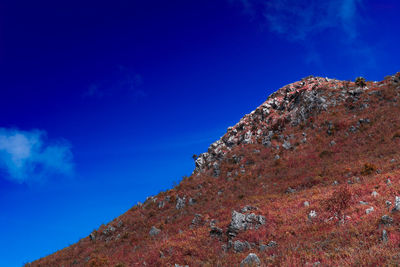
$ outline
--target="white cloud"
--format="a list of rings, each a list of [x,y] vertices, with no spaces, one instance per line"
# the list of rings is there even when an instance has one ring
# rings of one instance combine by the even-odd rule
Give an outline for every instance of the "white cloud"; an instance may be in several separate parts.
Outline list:
[[[69,144],[65,141],[59,141],[55,143],[49,143],[46,137],[46,132],[38,130],[27,131],[23,131],[15,129],[0,128],[0,168],[6,175],[8,179],[19,183],[35,181],[41,181],[51,175],[63,175],[70,176],[73,172],[73,168],[72,155]]]

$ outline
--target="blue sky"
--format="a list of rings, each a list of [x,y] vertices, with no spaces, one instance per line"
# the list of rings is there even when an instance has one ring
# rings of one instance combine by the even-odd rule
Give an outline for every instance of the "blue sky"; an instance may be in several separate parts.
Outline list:
[[[226,129],[263,102],[270,93],[284,85],[310,75],[350,80],[362,75],[368,80],[379,80],[400,70],[398,46],[400,39],[398,28],[400,22],[398,1],[337,0],[325,1],[264,0],[150,1],[0,1],[0,136],[0,225],[2,240],[0,244],[0,266],[20,266],[24,263],[47,255],[76,242],[148,196],[170,188],[185,175],[190,175],[194,166],[192,155],[206,151],[208,146],[225,133]]]

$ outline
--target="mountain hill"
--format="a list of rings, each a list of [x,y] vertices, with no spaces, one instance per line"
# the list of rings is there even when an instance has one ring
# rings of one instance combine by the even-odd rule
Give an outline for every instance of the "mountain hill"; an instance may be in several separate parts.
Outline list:
[[[361,77],[353,82],[311,76],[283,87],[274,93],[260,106],[227,130],[226,134],[195,159],[195,169],[191,176],[185,178],[174,188],[149,198],[142,204],[136,205],[125,213],[69,247],[25,266],[241,266],[363,266],[400,265],[400,259],[400,89],[400,72],[379,82],[365,82]]]

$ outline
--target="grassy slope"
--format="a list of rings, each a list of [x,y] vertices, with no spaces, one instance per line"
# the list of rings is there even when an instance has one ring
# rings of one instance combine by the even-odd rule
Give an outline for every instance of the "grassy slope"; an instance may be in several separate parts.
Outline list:
[[[211,171],[185,178],[177,187],[156,196],[157,200],[150,199],[141,206],[135,206],[120,217],[93,232],[97,239],[93,241],[88,237],[69,247],[34,262],[28,266],[141,266],[170,266],[174,264],[197,266],[236,266],[251,252],[256,253],[264,265],[288,266],[311,265],[318,261],[323,265],[393,265],[400,264],[399,246],[400,242],[400,214],[392,213],[385,203],[386,199],[393,202],[396,195],[400,195],[400,115],[399,89],[391,80],[368,84],[369,89],[361,95],[359,101],[348,101],[318,114],[298,126],[285,125],[284,135],[294,134],[291,144],[297,144],[290,150],[281,149],[277,151],[258,144],[241,145],[234,148],[221,164],[221,174],[219,178],[211,177]],[[226,231],[231,219],[231,212],[247,205],[258,207],[256,213],[266,217],[266,224],[257,230],[250,230],[239,233],[234,240],[245,240],[255,245],[252,249],[241,253],[223,249],[229,238],[224,234],[221,239],[210,236],[210,220],[215,219],[216,225]],[[348,218],[341,224],[332,210],[341,201],[339,192],[350,192],[350,201],[343,211]],[[196,199],[196,203],[177,210],[175,201],[178,196]],[[258,244],[265,244],[272,240],[276,241],[278,246],[263,252],[258,251]],[[395,222],[386,227],[379,222],[383,214],[389,214]],[[371,122],[363,124],[353,133],[347,129],[366,117]],[[190,227],[195,214],[202,214],[204,224]],[[319,89],[334,97],[340,90],[324,86]],[[155,237],[149,237],[149,230],[154,225],[162,231]],[[102,233],[110,224],[117,229],[107,236]],[[388,232],[389,241],[385,243],[381,241],[383,228]],[[307,216],[312,209],[319,215],[311,221]],[[161,209],[157,204],[167,196],[171,197]],[[232,155],[242,156],[241,162],[235,163],[232,159]],[[244,167],[245,173],[238,172],[237,176],[227,174],[240,170],[240,166]],[[328,134],[328,121],[334,125],[332,133]],[[283,144],[276,135],[272,144]],[[360,109],[360,104],[368,102],[369,108]],[[303,132],[307,133],[307,142],[302,144]],[[289,187],[295,189],[295,193],[285,193]],[[368,207],[373,207],[375,211],[365,214]],[[354,83],[345,83],[350,89],[355,87]],[[309,201],[310,206],[304,206],[303,201]],[[362,205],[359,201],[366,201],[369,205]],[[377,94],[367,94],[373,91],[381,91]],[[374,197],[370,194],[374,191],[379,195]],[[391,185],[385,183],[389,177]],[[278,152],[280,159],[274,159]],[[349,185],[348,180],[356,181]],[[337,143],[330,146],[332,140]]]

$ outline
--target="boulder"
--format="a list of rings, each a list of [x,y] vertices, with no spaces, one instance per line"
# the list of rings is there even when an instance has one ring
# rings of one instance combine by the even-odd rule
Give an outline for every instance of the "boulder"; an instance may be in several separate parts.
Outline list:
[[[253,253],[251,253],[240,263],[240,267],[255,266],[261,266],[261,262],[257,255]]]

